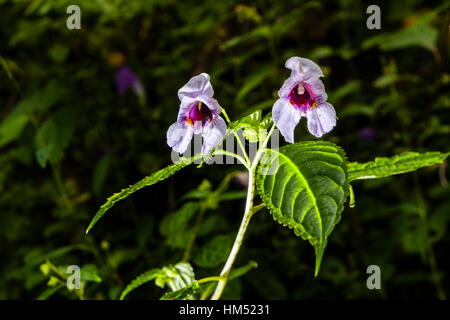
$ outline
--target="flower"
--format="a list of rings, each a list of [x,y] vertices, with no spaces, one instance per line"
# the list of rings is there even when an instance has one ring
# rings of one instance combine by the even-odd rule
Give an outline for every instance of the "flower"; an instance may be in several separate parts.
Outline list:
[[[130,67],[126,66],[122,66],[124,67],[119,68],[116,74],[116,79],[117,89],[119,94],[123,94],[127,88],[131,87],[132,89],[139,98],[145,97],[145,92],[143,87],[139,79],[133,72]]]
[[[324,76],[319,66],[312,61],[308,59],[297,57],[292,57],[286,61],[285,67],[291,70],[291,75],[284,83],[278,92],[279,98],[275,103],[272,110],[272,115],[274,122],[287,142],[294,143],[294,130],[302,116],[306,116],[310,133],[317,137],[321,137],[325,133],[329,132],[336,124],[336,112],[332,105],[326,101],[327,97],[323,83],[319,78]]]
[[[203,138],[203,144],[201,153],[204,155],[208,154],[224,137],[227,131],[227,126],[225,122],[219,115],[222,109],[218,103],[213,97],[214,92],[210,82],[209,74],[202,73],[191,78],[183,87],[178,90],[178,96],[181,102],[177,121],[169,127],[167,134],[167,143],[175,151],[181,154],[186,150],[194,134],[202,134]]]

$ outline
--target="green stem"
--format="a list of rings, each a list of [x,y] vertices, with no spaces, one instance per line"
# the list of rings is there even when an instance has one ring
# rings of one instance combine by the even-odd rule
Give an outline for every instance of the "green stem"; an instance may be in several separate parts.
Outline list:
[[[212,277],[207,277],[196,281],[199,283],[199,284],[213,281],[219,281],[223,279],[222,277],[218,276],[210,276]]]
[[[254,206],[251,212],[251,216],[252,216],[259,211],[265,207],[265,205],[266,204],[262,203],[261,204]]]
[[[231,156],[235,158],[241,162],[248,170],[249,168],[249,164],[247,161],[247,160],[236,154],[222,149],[217,149],[219,150],[214,151],[214,155],[224,155]],[[248,157],[247,158],[248,160]]]
[[[70,211],[72,210],[72,205],[68,195],[65,187],[62,181],[59,169],[59,166],[55,162],[50,159],[49,163],[51,168],[54,179],[58,189],[65,204],[69,212]]]
[[[248,191],[247,193],[246,204],[244,213],[239,230],[230,253],[220,275],[222,279],[218,281],[218,284],[210,300],[219,300],[227,283],[228,276],[239,251],[251,217],[253,213],[253,202],[255,186],[255,177],[256,169],[261,158],[265,151],[266,146],[275,127],[275,125],[273,125],[265,140],[256,153],[255,158],[249,169]]]
[[[206,300],[210,293],[213,289],[215,284],[214,283],[210,283],[206,288],[200,297],[200,300]]]
[[[242,151],[245,158],[247,164],[250,165],[250,160],[247,153],[245,148],[240,138],[236,132],[234,132],[235,137]]]
[[[229,117],[224,108],[222,107],[221,106],[222,111],[227,122],[230,123],[231,122]]]
[[[231,251],[223,269],[220,275],[222,279],[218,281],[218,284],[213,295],[211,299],[216,300],[220,299],[226,284],[228,275],[229,275],[230,271],[242,244],[244,236],[250,220],[251,216],[251,210],[253,205],[254,187],[254,170],[250,170],[249,175],[248,190],[244,215],[237,235],[235,240]]]
[[[242,151],[246,161],[246,165],[250,164],[250,161],[245,149],[245,148],[242,143],[242,142],[236,132],[234,132],[234,134]],[[228,115],[223,107],[221,107],[222,112],[225,118],[228,123],[231,123],[231,121]]]

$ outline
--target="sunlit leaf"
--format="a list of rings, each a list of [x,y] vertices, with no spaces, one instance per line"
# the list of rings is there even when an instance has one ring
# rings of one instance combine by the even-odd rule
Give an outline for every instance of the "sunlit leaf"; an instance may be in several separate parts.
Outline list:
[[[348,169],[349,181],[356,180],[381,178],[403,173],[414,171],[420,168],[441,163],[446,159],[449,153],[429,152],[421,154],[416,152],[406,152],[399,155],[396,155],[390,158],[385,157],[375,158],[376,160],[365,163],[358,163],[356,162],[348,163]]]
[[[282,147],[279,151],[273,150],[268,151],[259,168],[257,178],[257,188],[265,204],[270,210],[275,220],[284,225],[294,229],[295,234],[310,242],[314,247],[316,255],[316,267],[315,272],[317,276],[325,247],[327,243],[327,239],[334,227],[339,221],[341,212],[348,193],[348,186],[346,168],[346,156],[342,150],[331,142],[302,142]]]
[[[200,286],[197,281],[194,281],[194,282],[187,286],[181,289],[171,292],[167,293],[159,299],[162,300],[182,300],[191,299],[196,292],[200,289]]]
[[[120,296],[120,300],[122,300],[132,291],[142,285],[157,278],[157,277],[161,275],[161,269],[151,269],[140,275],[129,284],[123,291]]]
[[[126,198],[135,192],[143,188],[154,184],[169,177],[181,169],[194,162],[194,161],[203,157],[202,155],[198,155],[187,159],[182,159],[178,162],[165,168],[160,170],[155,173],[124,189],[108,198],[106,203],[103,204],[92,220],[86,231],[87,234],[100,218],[117,202],[121,200]]]

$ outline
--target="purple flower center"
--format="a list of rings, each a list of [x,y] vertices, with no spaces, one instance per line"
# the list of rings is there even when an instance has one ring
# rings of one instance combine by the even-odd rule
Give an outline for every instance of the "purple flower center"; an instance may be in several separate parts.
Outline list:
[[[203,126],[214,117],[210,109],[204,103],[200,102],[196,102],[191,108],[188,113],[186,121],[189,125],[193,126],[195,122],[200,121],[202,122],[202,126]]]
[[[289,94],[290,103],[295,107],[301,109],[304,113],[308,108],[312,109],[316,107],[318,103],[314,95],[311,91],[309,85],[300,82],[293,88]]]

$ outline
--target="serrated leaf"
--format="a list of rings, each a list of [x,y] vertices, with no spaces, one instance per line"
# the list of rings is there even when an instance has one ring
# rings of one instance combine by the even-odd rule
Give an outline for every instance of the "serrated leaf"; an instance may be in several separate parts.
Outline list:
[[[316,262],[315,275],[317,276],[328,236],[339,221],[341,212],[348,193],[348,185],[346,167],[346,157],[342,149],[330,142],[311,142],[307,141],[285,146],[276,151],[268,150],[260,164],[256,181],[258,191],[265,204],[270,210],[275,220],[284,225],[294,229],[295,234],[310,242],[314,247],[316,255]]]
[[[267,128],[272,125],[273,122],[270,113],[262,118],[262,110],[257,110],[237,121],[232,122],[229,126],[230,129],[237,130],[243,129],[244,137],[252,143],[255,143],[261,140],[264,140],[267,135]]]
[[[120,296],[120,300],[124,300],[125,296],[138,287],[146,283],[155,279],[159,276],[161,275],[162,270],[158,268],[156,268],[147,271],[140,275],[129,284],[127,286],[123,291]]]
[[[263,129],[267,129],[273,125],[273,123],[272,112],[269,113],[265,115],[267,116],[264,116],[259,125],[259,127]]]
[[[199,290],[200,286],[197,281],[194,281],[193,283],[181,289],[171,292],[167,293],[159,299],[162,300],[181,300],[192,299],[194,294]]]
[[[192,267],[189,263],[185,262],[180,262],[173,266],[163,267],[163,272],[165,272],[168,279],[167,284],[172,291],[176,291],[181,289],[191,284],[195,281],[195,275]]]
[[[143,188],[154,184],[169,177],[181,169],[194,162],[194,161],[203,157],[202,155],[198,155],[187,159],[185,158],[176,163],[158,171],[151,175],[146,177],[143,179],[127,188],[123,189],[118,193],[113,194],[100,208],[100,209],[96,214],[87,228],[86,233],[88,233],[100,218],[117,202],[126,198],[135,192]]]
[[[347,164],[349,181],[367,179],[371,179],[387,177],[393,175],[414,171],[420,168],[441,163],[446,159],[449,153],[431,152],[424,153],[410,152],[406,152],[389,158],[385,157],[375,158],[374,161],[363,163],[352,162]]]

